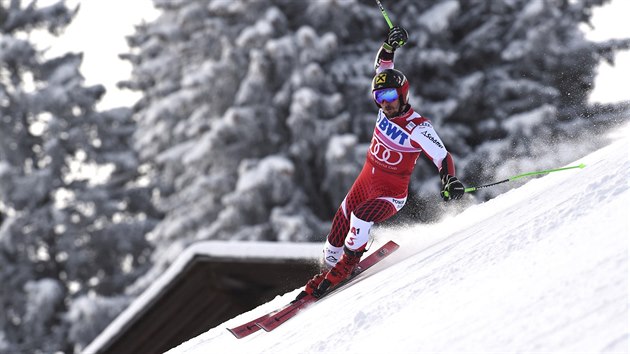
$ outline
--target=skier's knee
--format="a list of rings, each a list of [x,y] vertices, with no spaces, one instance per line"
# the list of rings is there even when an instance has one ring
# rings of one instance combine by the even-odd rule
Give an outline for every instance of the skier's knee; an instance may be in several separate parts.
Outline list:
[[[344,244],[346,248],[352,251],[356,251],[362,249],[364,249],[369,239],[369,232],[373,222],[366,221],[358,218],[353,212],[350,219],[350,226],[349,231],[345,239],[345,243]]]

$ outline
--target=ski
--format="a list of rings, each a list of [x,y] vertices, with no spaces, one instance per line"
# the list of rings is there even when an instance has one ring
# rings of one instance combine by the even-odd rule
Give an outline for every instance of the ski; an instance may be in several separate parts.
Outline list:
[[[289,308],[295,307],[295,304],[297,301],[288,304],[282,307],[271,312],[265,314],[260,317],[243,324],[236,327],[226,329],[233,334],[236,338],[240,339],[245,337],[256,332],[262,328],[257,324],[263,321],[272,316]]]
[[[227,328],[236,338],[240,339],[245,337],[259,330],[260,328],[257,323],[264,320],[273,313],[268,313],[258,318],[239,326],[231,328]],[[288,307],[289,305],[285,306]]]
[[[312,296],[307,296],[299,300],[294,301],[280,308],[239,326],[227,329],[237,338],[240,339],[256,332],[261,328],[265,328],[266,331],[271,331],[295,315],[300,310],[317,301],[319,299]],[[358,275],[363,272],[394,251],[400,246],[391,240],[376,251],[369,255],[360,262],[350,278],[345,281],[334,288],[330,289],[324,296],[329,294],[336,289],[340,288]]]
[[[256,325],[260,328],[264,329],[265,331],[269,332],[276,328],[288,320],[293,317],[299,312],[318,300],[319,299],[311,295],[308,295],[300,299],[295,300],[289,304],[279,311],[269,315],[261,321],[257,322]]]
[[[306,296],[289,304],[278,311],[271,313],[267,316],[262,318],[263,319],[256,324],[261,328],[268,332],[273,330],[293,317],[299,312],[334,291],[343,287],[354,278],[368,269],[389,255],[394,251],[399,248],[399,245],[392,241],[390,241],[358,263],[357,268],[347,280],[332,288],[318,298],[311,295]]]

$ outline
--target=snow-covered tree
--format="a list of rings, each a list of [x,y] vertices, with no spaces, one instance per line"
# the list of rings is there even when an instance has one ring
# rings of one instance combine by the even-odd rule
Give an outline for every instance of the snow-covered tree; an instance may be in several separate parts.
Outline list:
[[[39,29],[60,35],[78,9],[69,9],[62,1],[46,7],[39,7],[36,2],[13,1],[0,1],[0,284],[0,303],[0,351],[9,353],[68,352],[86,345],[98,332],[72,328],[103,328],[122,308],[121,301],[129,301],[123,290],[142,272],[151,249],[144,236],[161,216],[150,204],[151,193],[148,185],[140,183],[137,157],[131,146],[131,137],[135,130],[131,108],[119,108],[97,113],[95,105],[105,92],[103,85],[85,86],[79,70],[83,55],[72,53],[49,59],[30,40],[29,34]],[[77,298],[85,310],[90,302],[101,316],[77,317]]]

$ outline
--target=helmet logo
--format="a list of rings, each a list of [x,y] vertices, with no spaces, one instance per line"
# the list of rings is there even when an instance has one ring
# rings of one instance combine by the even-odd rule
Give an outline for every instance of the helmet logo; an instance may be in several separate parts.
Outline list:
[[[375,79],[375,84],[383,84],[385,83],[387,78],[387,74],[385,73],[381,73],[383,74],[379,74]]]

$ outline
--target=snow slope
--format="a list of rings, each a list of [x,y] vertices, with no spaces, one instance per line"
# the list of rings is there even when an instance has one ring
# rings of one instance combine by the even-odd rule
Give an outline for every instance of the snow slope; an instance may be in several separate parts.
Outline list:
[[[375,246],[391,238],[402,247],[381,265],[363,275],[350,287],[320,302],[269,334],[261,331],[241,340],[235,339],[225,328],[240,324],[288,302],[296,295],[299,289],[239,316],[173,349],[167,353],[460,353],[567,353],[571,352],[598,353],[629,352],[628,303],[628,252],[630,193],[630,132],[626,126],[612,144],[581,159],[587,168],[555,173],[533,180],[490,201],[473,206],[434,225],[413,225],[396,229],[380,229],[375,232]]]

